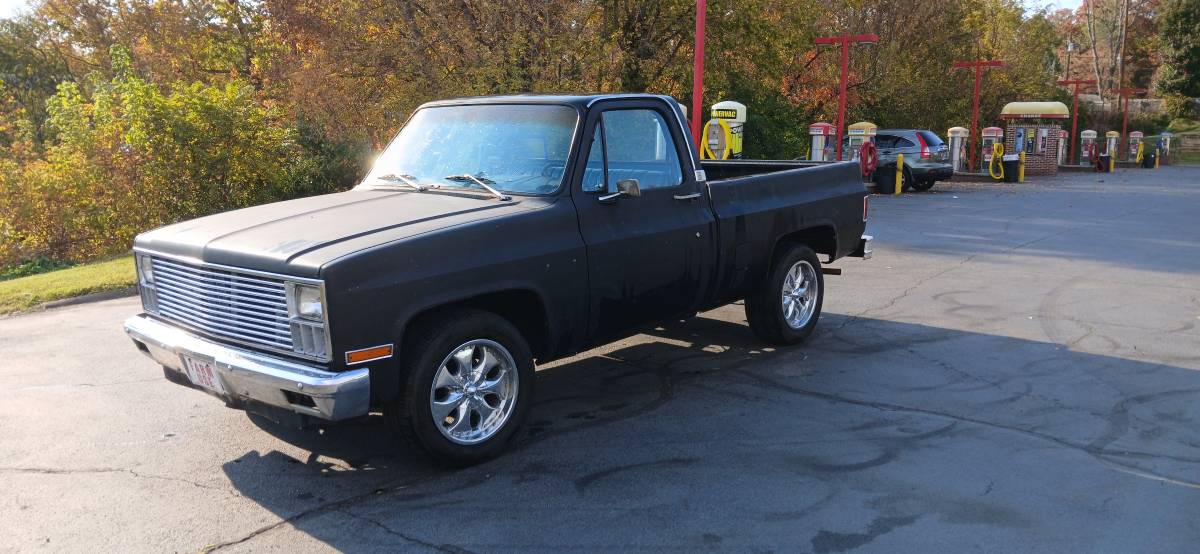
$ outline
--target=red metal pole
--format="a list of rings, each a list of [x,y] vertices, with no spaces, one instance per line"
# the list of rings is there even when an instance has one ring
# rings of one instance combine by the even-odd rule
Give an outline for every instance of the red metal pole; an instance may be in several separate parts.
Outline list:
[[[696,0],[695,46],[692,113],[690,114],[691,130],[697,148],[700,149],[700,139],[703,101],[704,43],[706,11],[706,0]]]
[[[841,71],[839,82],[839,94],[838,113],[836,121],[837,133],[836,158],[840,161],[843,155],[842,142],[845,131],[845,118],[847,98],[849,63],[849,44],[854,43],[878,43],[878,36],[873,34],[851,35],[844,33],[840,36],[834,37],[819,37],[814,40],[816,45],[833,45],[841,47],[840,57]]]
[[[1123,120],[1122,131],[1118,146],[1118,152],[1123,152],[1124,154],[1123,159],[1128,160],[1128,150],[1126,144],[1128,117],[1128,102],[1129,98],[1126,94],[1123,98]]]
[[[973,93],[971,133],[969,150],[968,167],[975,168],[976,152],[978,136],[978,121],[980,105],[982,66],[977,63],[975,67],[975,76]]]
[[[968,163],[971,168],[975,167],[978,136],[978,123],[980,104],[981,85],[982,71],[987,68],[1004,66],[1004,62],[999,60],[976,60],[971,62],[963,61],[954,62],[951,69],[975,69],[975,78],[972,99],[972,117]]]
[[[1093,85],[1097,83],[1095,80],[1058,80],[1059,85],[1073,85],[1073,102],[1071,115],[1072,123],[1071,134],[1069,138],[1070,142],[1070,149],[1067,163],[1075,163],[1075,159],[1078,121],[1078,98],[1082,86]]]
[[[837,160],[841,161],[843,157],[842,147],[843,135],[845,131],[845,115],[847,99],[849,55],[849,37],[848,33],[844,33],[841,37],[841,73],[839,87],[839,98],[837,124],[837,143],[836,152]]]
[[[1068,160],[1068,164],[1075,163],[1075,154],[1077,130],[1078,118],[1078,100],[1080,85],[1081,84],[1077,83],[1074,86],[1073,96],[1072,117],[1072,125],[1071,134],[1069,138],[1070,143]]]

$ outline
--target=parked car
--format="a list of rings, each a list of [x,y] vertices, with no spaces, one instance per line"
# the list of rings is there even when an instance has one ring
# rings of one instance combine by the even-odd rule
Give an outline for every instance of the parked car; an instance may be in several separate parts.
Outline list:
[[[904,183],[915,191],[929,191],[937,181],[951,179],[953,172],[948,145],[934,132],[927,130],[899,129],[884,129],[878,131],[874,140],[879,154],[877,175],[883,177],[890,176],[894,179],[898,154],[904,154]]]
[[[885,129],[877,131],[874,141],[878,155],[877,168],[873,177],[878,189],[889,191],[893,189],[898,154],[904,154],[904,188],[919,191],[926,191],[932,188],[937,181],[951,179],[953,172],[948,145],[934,132],[926,130],[900,129]],[[848,148],[848,140],[843,140],[844,149]]]
[[[134,245],[144,312],[125,321],[125,329],[138,348],[163,366],[167,379],[214,395],[230,405],[285,422],[350,419],[379,409],[396,433],[448,465],[470,464],[499,455],[522,424],[533,401],[534,366],[633,334],[648,324],[744,299],[750,329],[766,342],[788,346],[809,337],[820,315],[824,292],[822,264],[846,256],[870,257],[870,236],[863,236],[869,201],[856,163],[819,164],[766,161],[699,162],[678,102],[666,96],[633,94],[590,96],[512,96],[439,101],[420,106],[354,190],[242,209],[172,225],[138,235]]]

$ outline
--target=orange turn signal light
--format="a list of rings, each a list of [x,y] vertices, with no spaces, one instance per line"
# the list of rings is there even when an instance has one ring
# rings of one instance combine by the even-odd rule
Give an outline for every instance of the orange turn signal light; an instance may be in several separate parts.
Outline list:
[[[393,344],[388,344],[379,346],[372,347],[351,351],[345,352],[345,359],[347,364],[355,364],[382,359],[388,358],[393,355]]]

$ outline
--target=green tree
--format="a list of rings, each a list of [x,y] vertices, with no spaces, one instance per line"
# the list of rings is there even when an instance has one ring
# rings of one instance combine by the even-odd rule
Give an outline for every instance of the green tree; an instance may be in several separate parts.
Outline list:
[[[1200,97],[1200,33],[1196,32],[1200,24],[1200,0],[1163,0],[1159,19],[1160,39],[1163,61],[1158,76],[1156,87],[1160,93],[1173,93],[1193,97]]]
[[[39,149],[45,140],[46,100],[55,94],[58,83],[72,78],[65,58],[41,39],[48,31],[48,24],[29,16],[20,16],[12,19],[0,19],[0,92],[5,98],[0,107],[0,147],[11,147],[16,141],[27,140],[30,146]]]

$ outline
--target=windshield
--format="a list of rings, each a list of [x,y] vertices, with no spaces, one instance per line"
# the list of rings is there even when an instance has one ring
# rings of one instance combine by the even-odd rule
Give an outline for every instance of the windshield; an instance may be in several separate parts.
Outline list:
[[[472,179],[446,179],[470,175],[483,180],[496,189],[517,194],[549,194],[559,189],[577,120],[577,113],[573,108],[559,105],[506,105],[494,104],[432,107],[418,110],[379,157],[361,187],[388,186],[402,176],[418,184],[479,188]]]

